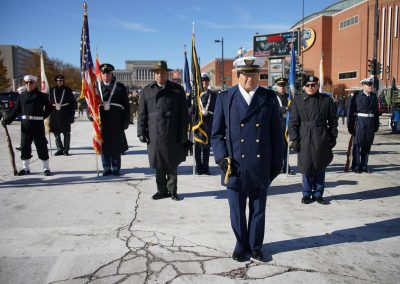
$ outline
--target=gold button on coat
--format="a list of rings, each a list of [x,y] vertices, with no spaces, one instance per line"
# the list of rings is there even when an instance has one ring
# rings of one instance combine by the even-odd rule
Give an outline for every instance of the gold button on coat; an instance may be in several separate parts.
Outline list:
[[[260,140],[258,139],[256,139],[256,143],[259,143]]]
[[[260,125],[258,122],[256,125],[257,128],[261,126]]]
[[[245,158],[245,155],[243,154],[240,156],[243,158]]]
[[[239,140],[241,141],[242,144],[244,141],[244,139]]]
[[[243,128],[244,126],[244,124],[240,124],[240,127]]]
[[[257,154],[257,158],[260,158],[260,156],[261,155]]]

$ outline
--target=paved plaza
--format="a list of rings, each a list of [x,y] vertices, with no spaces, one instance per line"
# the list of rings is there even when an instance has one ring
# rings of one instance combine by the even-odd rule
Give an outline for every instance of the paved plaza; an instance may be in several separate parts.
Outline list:
[[[92,124],[85,118],[77,118],[72,127],[71,156],[50,156],[50,165],[53,175],[49,177],[43,176],[42,165],[34,149],[30,175],[16,178],[12,175],[4,129],[0,126],[0,284],[21,283],[273,283],[400,283],[400,135],[390,134],[387,117],[381,117],[382,125],[375,138],[369,164],[374,172],[370,174],[343,173],[349,136],[346,127],[340,124],[338,142],[334,150],[334,160],[327,170],[325,196],[331,204],[325,206],[315,203],[308,205],[301,204],[301,175],[287,176],[281,174],[273,183],[268,194],[265,237],[263,249],[267,261],[262,263],[251,260],[239,263],[230,258],[235,242],[230,226],[228,204],[225,190],[220,184],[219,170],[211,156],[211,176],[193,176],[192,156],[178,168],[178,193],[182,199],[178,202],[168,199],[155,201],[150,198],[156,191],[154,171],[148,167],[146,148],[136,137],[136,125],[131,125],[126,132],[130,148],[122,158],[121,177],[104,177],[96,175],[96,158],[91,147]],[[19,121],[8,126],[15,148],[20,141]],[[21,166],[20,152],[16,151],[17,168]],[[296,155],[290,155],[291,165],[296,165]],[[101,171],[101,158],[97,163]],[[54,136],[51,145],[55,148]]]

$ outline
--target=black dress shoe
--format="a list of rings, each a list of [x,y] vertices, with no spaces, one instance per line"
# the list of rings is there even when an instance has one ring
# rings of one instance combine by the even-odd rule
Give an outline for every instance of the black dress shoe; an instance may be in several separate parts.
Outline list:
[[[372,173],[372,170],[367,167],[365,168],[364,169],[363,167],[362,172],[368,173]]]
[[[239,262],[242,262],[246,260],[245,256],[246,256],[244,251],[234,251],[232,254],[232,259]]]
[[[45,170],[44,172],[44,176],[50,176],[51,174],[50,170]]]
[[[30,174],[30,171],[29,170],[21,169],[17,174],[19,176],[21,176],[25,175]]]
[[[64,155],[66,156],[70,156],[69,151],[68,150],[64,150]]]
[[[252,258],[259,261],[263,261],[264,260],[264,256],[262,250],[258,249],[254,249],[256,250],[252,250],[251,255]]]
[[[301,199],[301,203],[304,204],[309,204],[313,202],[312,198],[310,197],[312,196],[305,196]]]
[[[120,176],[120,172],[118,171],[114,171],[111,173],[115,176]]]
[[[62,150],[57,150],[54,154],[54,156],[59,156],[64,154]]]
[[[316,202],[322,205],[328,205],[329,203],[329,202],[325,200],[322,196],[314,198],[313,198]]]
[[[203,174],[207,175],[211,175],[210,171],[204,171]]]
[[[158,193],[155,193],[152,197],[152,199],[157,200],[165,198],[170,197],[170,194],[169,193],[165,194],[161,194],[157,192]]]
[[[110,170],[105,170],[102,175],[103,176],[110,176],[112,173],[112,171]]]
[[[171,199],[175,201],[180,201],[180,199],[178,195],[179,194],[174,193],[176,194],[171,194]]]
[[[196,171],[195,174],[198,175],[202,175],[204,173],[201,171]]]

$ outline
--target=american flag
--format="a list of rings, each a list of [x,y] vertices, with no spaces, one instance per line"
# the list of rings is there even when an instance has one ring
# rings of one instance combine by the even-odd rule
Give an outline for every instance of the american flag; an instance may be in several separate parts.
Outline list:
[[[91,115],[93,119],[93,147],[96,154],[101,154],[102,136],[101,129],[101,125],[99,113],[99,105],[100,101],[99,97],[96,92],[96,76],[94,72],[94,68],[90,48],[89,33],[89,29],[87,15],[86,3],[84,3],[84,17],[81,36],[81,70],[82,84],[81,97],[85,98]]]
[[[288,107],[290,107],[291,102],[291,98],[295,96],[296,73],[296,58],[295,45],[294,34],[291,49],[291,56],[289,74],[289,86],[288,103]],[[286,118],[285,137],[287,141],[289,143],[289,139],[288,130],[290,113],[288,110]]]

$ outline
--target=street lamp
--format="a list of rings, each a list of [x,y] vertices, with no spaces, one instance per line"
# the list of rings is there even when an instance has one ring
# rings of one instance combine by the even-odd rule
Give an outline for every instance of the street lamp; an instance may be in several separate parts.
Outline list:
[[[222,90],[226,89],[225,88],[224,71],[224,43],[223,38],[222,36],[221,40],[215,40],[216,43],[221,43],[222,47],[222,82],[221,80],[222,84]]]

